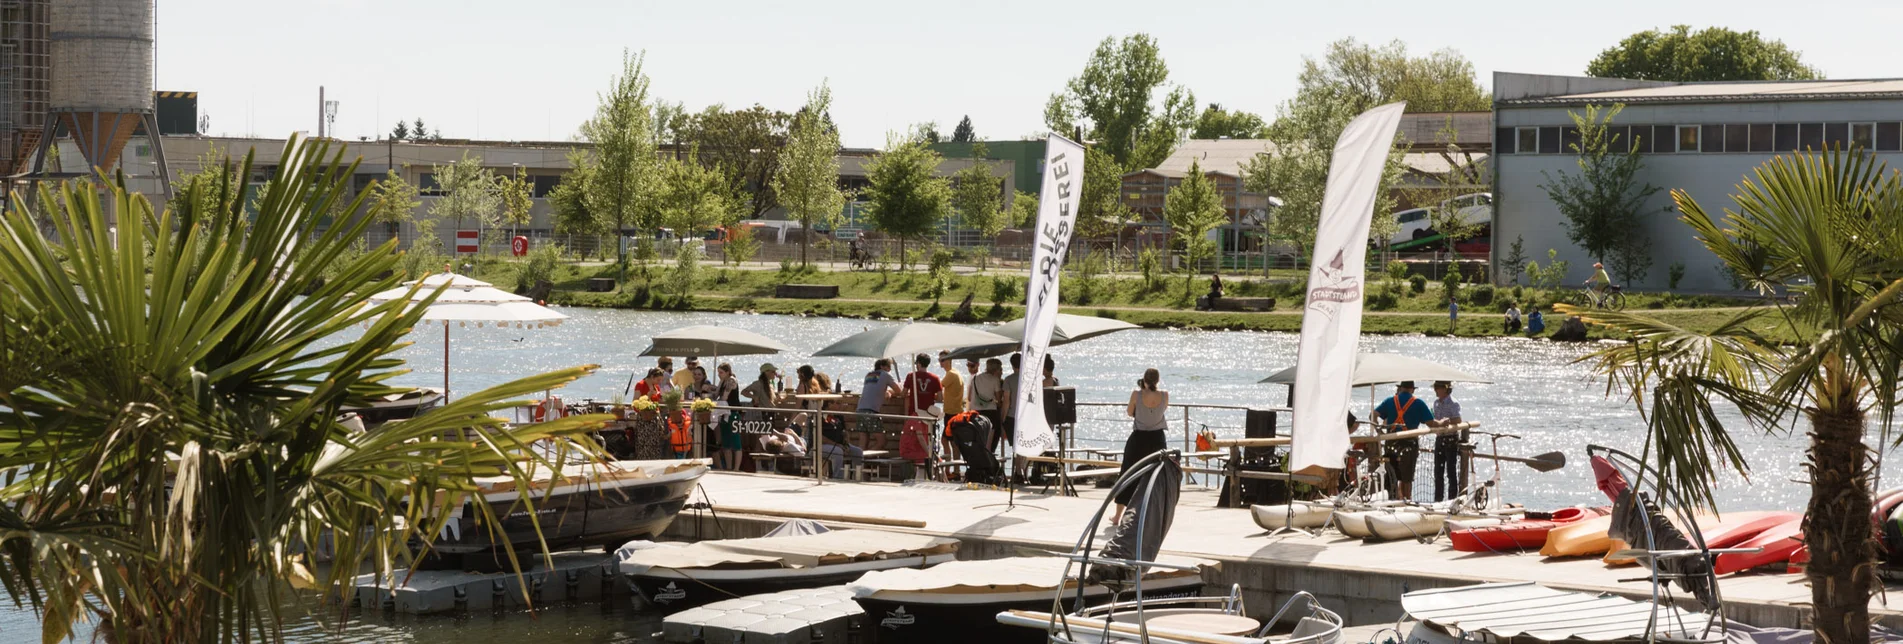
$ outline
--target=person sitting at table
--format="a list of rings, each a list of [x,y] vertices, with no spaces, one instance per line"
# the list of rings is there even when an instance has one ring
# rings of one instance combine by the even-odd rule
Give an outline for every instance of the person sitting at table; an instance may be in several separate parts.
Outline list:
[[[817,394],[830,393],[832,388],[831,380],[826,374],[818,372],[810,365],[802,365],[796,369],[797,383],[796,394]]]
[[[676,389],[685,390],[692,388],[694,382],[693,371],[699,367],[698,357],[692,356],[686,356],[684,368],[670,375],[670,382]]]
[[[821,452],[828,460],[830,477],[836,479],[844,478],[845,461],[849,458],[856,464],[863,467],[863,450],[847,442],[843,423],[821,423]]]
[[[704,367],[696,363],[689,367],[688,372],[691,376],[689,383],[684,389],[683,400],[691,400],[714,397],[716,393],[716,388],[710,380]]]

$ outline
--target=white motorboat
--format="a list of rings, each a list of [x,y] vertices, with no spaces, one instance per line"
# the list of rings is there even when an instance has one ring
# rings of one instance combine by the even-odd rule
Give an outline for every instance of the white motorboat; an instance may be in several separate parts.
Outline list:
[[[497,525],[485,524],[483,514],[473,507],[474,499],[455,509],[455,514],[433,542],[432,550],[449,556],[449,561],[431,564],[438,567],[452,563],[481,568],[487,563],[474,558],[477,554],[492,557],[496,566],[507,563],[505,550],[555,549],[618,544],[633,539],[659,536],[682,510],[693,487],[709,468],[704,461],[661,460],[657,461],[612,461],[566,465],[558,472],[545,469],[534,473],[528,490],[518,487],[514,478],[506,476],[476,477],[482,501],[488,505]]]

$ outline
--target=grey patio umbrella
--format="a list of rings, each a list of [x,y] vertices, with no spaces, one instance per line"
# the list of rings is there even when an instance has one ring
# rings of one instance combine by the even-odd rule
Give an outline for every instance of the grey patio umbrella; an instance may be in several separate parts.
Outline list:
[[[1356,387],[1386,384],[1409,380],[1424,381],[1446,380],[1455,382],[1488,383],[1493,381],[1434,362],[1395,353],[1362,353],[1357,356],[1357,362],[1351,384]],[[1293,384],[1297,367],[1291,366],[1258,382],[1277,384]]]
[[[843,357],[884,358],[976,346],[1015,343],[1010,338],[986,331],[964,326],[933,323],[911,323],[885,326],[861,332],[840,340],[814,353],[814,357]]]
[[[704,325],[696,325],[669,330],[653,336],[650,345],[640,356],[724,356],[774,354],[792,350],[780,342],[753,332],[734,328]]]
[[[1056,317],[1050,344],[1056,346],[1079,341],[1122,330],[1140,328],[1136,325],[1111,318],[1065,314],[1060,313]],[[1021,318],[988,330],[1013,340],[1007,343],[969,347],[955,351],[949,356],[955,359],[997,357],[1018,351],[1023,338],[1025,319]]]

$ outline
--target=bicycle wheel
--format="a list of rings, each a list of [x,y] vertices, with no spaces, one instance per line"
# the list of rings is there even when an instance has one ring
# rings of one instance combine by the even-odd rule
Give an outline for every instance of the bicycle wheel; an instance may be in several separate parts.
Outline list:
[[[1607,295],[1605,301],[1605,308],[1612,311],[1622,311],[1626,304],[1625,297],[1622,292],[1614,292]]]
[[[1578,307],[1587,308],[1593,307],[1594,303],[1589,290],[1582,289],[1569,292],[1566,298],[1568,303]]]

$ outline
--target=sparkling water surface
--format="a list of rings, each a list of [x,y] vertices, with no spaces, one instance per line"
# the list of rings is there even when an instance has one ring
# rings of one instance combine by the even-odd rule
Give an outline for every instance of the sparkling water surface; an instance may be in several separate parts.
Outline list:
[[[1583,451],[1588,442],[1636,452],[1644,445],[1644,425],[1633,404],[1621,394],[1607,395],[1606,380],[1577,360],[1599,347],[1520,339],[1465,339],[1412,336],[1365,336],[1360,350],[1402,353],[1452,366],[1495,382],[1456,385],[1464,419],[1523,438],[1501,442],[1502,454],[1529,455],[1563,450],[1570,465],[1549,474],[1511,465],[1503,472],[1506,500],[1539,509],[1605,500],[1593,487]],[[497,384],[528,374],[583,364],[600,364],[600,370],[558,393],[571,401],[586,397],[606,400],[625,390],[631,374],[653,365],[654,358],[637,357],[654,333],[689,325],[718,325],[750,330],[781,340],[795,350],[789,355],[727,357],[743,380],[757,373],[760,362],[772,362],[789,374],[800,364],[810,364],[855,389],[871,360],[805,357],[831,342],[871,327],[904,322],[830,318],[569,308],[567,323],[545,329],[451,328],[451,394]],[[1145,368],[1157,368],[1173,402],[1231,406],[1275,407],[1286,403],[1286,388],[1257,381],[1293,362],[1297,337],[1288,333],[1140,329],[1121,332],[1053,349],[1061,384],[1077,387],[1080,402],[1115,405],[1080,408],[1079,446],[1119,446],[1130,425],[1121,408]],[[300,617],[289,633],[291,642],[435,642],[467,644],[537,641],[636,642],[659,630],[659,618],[618,606],[559,606],[533,614],[357,619],[339,633],[333,615]],[[1752,469],[1748,476],[1728,473],[1717,487],[1722,510],[1802,509],[1808,494],[1801,465],[1807,441],[1802,432],[1763,433],[1743,426],[1741,417],[1730,415],[1737,441]],[[443,342],[439,326],[418,332],[402,354],[414,371],[396,380],[405,384],[442,386]],[[30,612],[0,605],[0,642],[37,641],[38,627]],[[1242,411],[1200,409],[1190,411],[1191,429],[1210,428],[1223,437],[1242,435]],[[1171,443],[1183,441],[1182,413],[1172,410]],[[1366,418],[1369,390],[1357,390],[1356,413]],[[1897,467],[1885,460],[1884,480],[1900,480]],[[1477,475],[1491,476],[1492,466],[1477,465]]]

